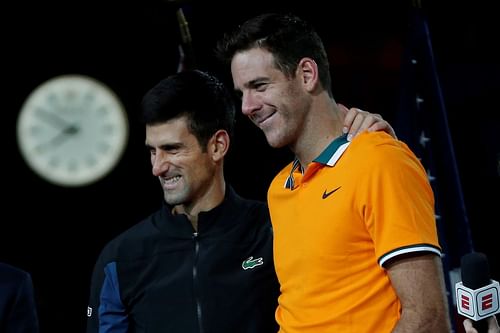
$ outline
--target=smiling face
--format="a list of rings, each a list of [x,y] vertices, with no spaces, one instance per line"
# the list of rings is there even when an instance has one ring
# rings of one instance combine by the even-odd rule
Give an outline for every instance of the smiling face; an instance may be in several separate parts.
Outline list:
[[[302,75],[297,75],[293,78],[289,78],[273,65],[273,55],[264,49],[258,48],[253,48],[235,54],[231,62],[231,69],[234,87],[237,91],[241,93],[242,111],[251,121],[263,131],[270,146],[277,148],[295,144],[303,131],[312,102],[311,97],[304,89],[301,81]]]
[[[216,162],[212,157],[211,150],[203,149],[196,138],[188,129],[187,118],[183,116],[158,124],[146,126],[146,145],[150,152],[153,175],[159,178],[164,194],[165,201],[172,206],[181,205],[187,211],[196,206],[202,206],[215,182],[217,169]]]

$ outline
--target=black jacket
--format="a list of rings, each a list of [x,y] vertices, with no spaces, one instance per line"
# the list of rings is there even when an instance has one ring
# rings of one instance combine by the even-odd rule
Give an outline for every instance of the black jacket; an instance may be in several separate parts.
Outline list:
[[[35,333],[39,332],[37,311],[31,275],[27,272],[11,265],[0,263],[0,332],[5,333]]]
[[[196,234],[189,221],[182,215],[171,215],[171,207],[165,206],[109,243],[102,252],[95,266],[92,280],[87,333],[107,332],[176,333],[267,333],[278,332],[274,317],[279,289],[274,269],[272,253],[272,232],[267,207],[264,203],[242,199],[229,186],[223,203],[209,212],[199,214],[198,230]]]

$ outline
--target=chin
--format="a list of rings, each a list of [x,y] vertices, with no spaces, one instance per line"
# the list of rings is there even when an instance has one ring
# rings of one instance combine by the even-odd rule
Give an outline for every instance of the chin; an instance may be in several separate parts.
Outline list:
[[[280,142],[270,142],[268,141],[269,146],[273,148],[281,148],[286,146],[287,145]]]
[[[273,148],[281,148],[287,146],[288,143],[284,140],[282,138],[272,137],[266,136],[267,143]]]
[[[164,197],[166,203],[172,206],[183,204],[186,200],[182,195],[175,195],[171,193],[167,194],[165,192]]]

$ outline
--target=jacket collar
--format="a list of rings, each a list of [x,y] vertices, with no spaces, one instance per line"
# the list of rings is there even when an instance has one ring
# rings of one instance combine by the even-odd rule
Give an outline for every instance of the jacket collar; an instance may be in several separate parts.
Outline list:
[[[243,199],[237,194],[231,186],[227,185],[223,201],[219,205],[208,211],[200,212],[198,218],[198,235],[212,235],[225,234],[224,230],[233,226],[237,218],[242,212]],[[153,215],[153,224],[159,229],[173,237],[187,238],[192,238],[195,232],[190,222],[185,215],[181,214],[177,215],[172,215],[172,206],[163,201],[162,208]]]

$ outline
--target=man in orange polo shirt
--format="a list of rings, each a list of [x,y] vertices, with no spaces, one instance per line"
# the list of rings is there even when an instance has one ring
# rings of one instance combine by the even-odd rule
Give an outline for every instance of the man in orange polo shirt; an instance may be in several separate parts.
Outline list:
[[[295,16],[272,14],[265,14],[249,20],[232,33],[225,36],[218,46],[219,57],[230,63],[234,87],[242,96],[242,112],[263,131],[271,147],[289,147],[297,157],[275,177],[267,194],[274,232],[274,248],[275,266],[281,287],[276,316],[281,332],[291,333],[326,332],[359,333],[418,332],[449,333],[450,327],[440,253],[434,217],[434,198],[423,167],[406,145],[383,132],[366,132],[349,141],[343,130],[344,114],[333,98],[327,55],[320,38],[308,23]]]

